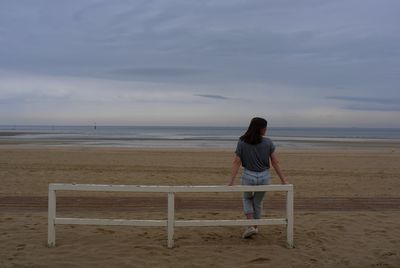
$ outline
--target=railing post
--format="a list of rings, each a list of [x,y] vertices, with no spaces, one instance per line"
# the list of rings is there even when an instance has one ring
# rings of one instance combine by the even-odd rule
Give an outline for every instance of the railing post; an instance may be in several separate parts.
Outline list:
[[[293,193],[293,186],[291,186],[287,192],[286,204],[286,208],[287,228],[287,244],[289,248],[293,248],[293,228],[294,224],[293,205],[294,200]]]
[[[174,216],[175,218],[174,205],[174,192],[169,192],[168,195],[168,218],[167,223],[168,241],[168,248],[172,248],[174,244],[173,235],[174,237],[174,229],[175,221]]]
[[[55,190],[54,190],[49,187],[48,198],[48,246],[51,247],[55,246],[55,227],[56,209],[56,195]]]

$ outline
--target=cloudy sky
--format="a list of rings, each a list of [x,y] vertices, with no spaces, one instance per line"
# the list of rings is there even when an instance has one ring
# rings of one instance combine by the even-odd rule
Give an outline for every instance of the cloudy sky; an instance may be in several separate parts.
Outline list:
[[[273,126],[400,127],[400,1],[396,0],[258,0],[142,0],[87,0],[65,1],[43,0],[0,0],[0,124],[64,124],[133,125],[203,125],[244,126],[252,116],[265,116]]]

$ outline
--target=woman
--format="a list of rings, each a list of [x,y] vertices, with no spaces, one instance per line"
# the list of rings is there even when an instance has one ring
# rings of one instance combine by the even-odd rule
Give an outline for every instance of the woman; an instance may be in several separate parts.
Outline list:
[[[251,121],[248,129],[245,134],[241,136],[238,142],[233,163],[231,177],[229,185],[233,185],[236,176],[241,165],[244,169],[241,179],[241,185],[265,185],[270,183],[270,175],[269,170],[270,166],[270,162],[281,180],[282,184],[288,184],[287,180],[282,173],[279,164],[275,150],[275,146],[269,138],[265,138],[264,136],[267,130],[267,121],[262,118],[255,117]],[[261,217],[263,199],[266,192],[243,192],[243,202],[244,212],[248,220],[249,219],[260,219]],[[247,239],[258,232],[257,226],[249,226],[245,231],[242,237]]]

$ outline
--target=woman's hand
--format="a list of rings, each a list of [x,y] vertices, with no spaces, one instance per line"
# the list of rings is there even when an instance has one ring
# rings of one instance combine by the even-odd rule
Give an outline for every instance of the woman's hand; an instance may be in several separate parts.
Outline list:
[[[282,178],[281,179],[281,184],[289,184],[288,180],[284,177]]]

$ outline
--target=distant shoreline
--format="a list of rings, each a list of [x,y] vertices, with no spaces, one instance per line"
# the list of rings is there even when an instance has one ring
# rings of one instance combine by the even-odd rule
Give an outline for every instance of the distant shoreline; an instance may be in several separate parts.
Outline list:
[[[27,146],[62,147],[136,148],[168,148],[172,149],[187,148],[199,149],[203,148],[210,149],[226,149],[230,150],[235,147],[238,139],[246,129],[239,127],[160,127],[118,126],[108,127],[100,126],[96,129],[88,126],[26,126],[10,129],[11,126],[0,126],[0,146],[16,146],[20,147]],[[302,149],[363,148],[388,148],[395,149],[400,147],[400,129],[380,129],[326,128],[270,128],[266,134],[279,148],[288,149]]]
[[[106,140],[74,139],[43,139],[39,140],[21,139],[6,139],[0,135],[0,147],[36,147],[59,148],[90,148],[143,149],[212,149],[217,149],[230,150],[236,146],[236,140],[207,140],[195,139],[185,140],[163,139],[126,139],[116,140],[110,139]],[[279,149],[289,150],[293,150],[344,149],[392,149],[400,150],[400,140],[385,140],[349,141],[325,141],[313,140],[301,141],[297,140],[285,141],[273,140],[276,145]]]

